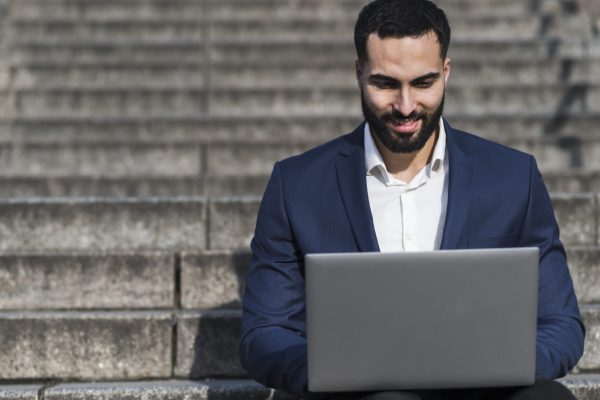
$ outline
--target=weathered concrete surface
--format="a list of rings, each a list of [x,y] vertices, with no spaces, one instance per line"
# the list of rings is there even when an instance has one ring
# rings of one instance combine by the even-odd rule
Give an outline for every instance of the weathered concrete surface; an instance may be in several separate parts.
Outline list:
[[[597,232],[598,228],[597,207],[597,202],[594,194],[553,194],[551,197],[560,231],[560,237],[563,243],[567,245],[588,245],[596,244],[598,239]]]
[[[246,376],[246,372],[241,367],[238,356],[241,311],[226,310],[228,311],[187,312],[178,313],[177,332],[177,359],[175,367],[175,376],[180,377],[200,378],[207,377],[239,377]]]
[[[187,309],[196,308],[204,309],[240,307],[244,281],[251,255],[247,252],[240,253],[223,251],[209,251],[209,252],[186,254],[182,255],[181,276],[181,301],[182,307]]]
[[[596,192],[600,190],[600,173],[593,171],[565,171],[561,172],[557,171],[545,172],[543,174],[544,181],[549,192],[569,192],[573,193],[578,192]]]
[[[269,174],[263,174],[259,175],[235,175],[224,177],[208,175],[204,177],[204,195],[213,197],[222,196],[262,196],[266,187],[269,178]]]
[[[209,204],[209,217],[210,221],[209,244],[209,249],[238,249],[247,250],[253,236],[258,210],[260,203],[260,198],[247,196],[249,197],[234,197],[212,198]]]
[[[72,309],[147,308],[169,308],[174,306],[174,275],[175,261],[173,255],[156,253],[157,254],[99,255],[80,255],[74,254],[52,255],[8,255],[0,256],[0,309],[9,310]]]
[[[192,143],[169,144],[131,142],[127,143],[98,143],[6,144],[0,146],[0,164],[2,175],[33,176],[59,176],[70,175],[115,177],[122,176],[170,176],[198,174],[201,168],[200,152],[199,146]]]
[[[584,354],[577,366],[580,372],[595,372],[600,371],[600,306],[596,305],[584,305],[580,307],[585,326],[586,326],[586,334],[584,350]]]
[[[75,175],[71,176],[49,177],[31,176],[27,177],[22,176],[0,177],[0,197],[6,198],[13,197],[129,197],[162,197],[185,196],[203,196],[203,180],[196,176],[163,177],[149,176],[127,177],[84,177]],[[216,184],[216,192],[223,195],[240,194],[227,192],[227,187]],[[254,187],[249,184],[250,188]]]
[[[578,400],[600,400],[600,376],[596,374],[583,374],[579,375],[569,375],[559,381],[570,389]]]
[[[0,400],[38,400],[38,393],[42,386],[40,385],[20,385],[18,386],[0,386]]]
[[[4,252],[22,251],[35,252],[77,250],[93,251],[102,250],[156,250],[201,249],[205,247],[206,234],[205,199],[200,197],[191,198],[152,199],[125,199],[121,200],[101,199],[20,199],[0,201],[0,250]]]
[[[361,120],[360,114],[345,113],[325,116],[301,115],[269,115],[233,116],[229,114],[223,115],[192,115],[175,117],[150,115],[135,117],[119,117],[67,118],[58,116],[29,118],[15,118],[8,127],[5,121],[0,120],[0,134],[10,130],[10,137],[31,142],[63,142],[75,140],[117,142],[126,137],[131,140],[138,140],[163,142],[167,136],[170,141],[183,141],[198,140],[239,141],[268,140],[285,137],[291,141],[300,139],[315,138],[330,139],[337,136],[342,132],[350,132]],[[543,121],[539,122],[532,134],[537,134]]]
[[[600,303],[600,247],[578,246],[567,246],[567,259],[579,303]]]
[[[171,372],[172,320],[171,314],[162,312],[58,312],[50,313],[5,312],[0,314],[0,352],[3,361],[0,366],[0,375],[5,379],[132,379],[170,377]]]
[[[82,89],[78,88],[68,89],[39,90],[33,89],[15,91],[15,110],[21,115],[27,116],[46,115],[78,115],[82,116],[97,115],[113,116],[128,115],[139,115],[145,113],[161,113],[184,114],[205,112],[208,106],[207,102],[208,96],[200,89],[139,89],[112,88]],[[164,167],[168,167],[170,163],[160,163]]]
[[[236,175],[241,173],[253,175],[269,173],[272,171],[274,162],[302,152],[322,142],[318,141],[306,141],[292,143],[288,140],[282,140],[269,143],[254,143],[250,142],[240,143],[225,143],[209,145],[207,151],[207,173],[214,175]]]
[[[229,114],[193,115],[172,117],[151,115],[136,117],[113,117],[67,118],[58,116],[29,118],[15,118],[9,127],[0,119],[0,133],[10,138],[17,138],[31,142],[63,142],[75,140],[100,141],[120,141],[125,136],[131,140],[164,141],[167,136],[170,141],[191,141],[195,140],[212,141],[267,141],[284,138],[290,141],[322,140],[324,142],[354,129],[362,119],[360,113],[352,112],[317,115],[296,114],[288,115],[253,115],[233,116]],[[552,135],[571,135],[575,131],[580,138],[597,138],[597,127],[600,123],[600,114],[594,113],[559,114],[561,125],[550,125],[551,119],[547,114],[525,113],[504,113],[499,110],[486,115],[464,114],[445,114],[453,126],[502,143],[510,139],[538,139]]]
[[[152,64],[144,63],[121,63],[117,64],[105,63],[82,63],[77,65],[67,60],[62,62],[25,65],[15,69],[14,74],[14,84],[19,87],[54,86],[73,87],[84,86],[100,88],[106,86],[133,85],[141,86],[149,82],[159,82],[163,85],[168,85],[172,87],[183,88],[190,85],[203,86],[205,78],[202,74],[202,64],[198,61],[188,61],[184,64],[173,65],[172,62],[164,63],[156,61]]]
[[[248,380],[216,380],[204,381],[170,380],[168,381],[128,382],[98,383],[60,384],[45,391],[45,399],[50,400],[184,400],[258,400],[271,399],[276,400],[291,399],[291,397],[281,392],[266,388],[258,383]]]

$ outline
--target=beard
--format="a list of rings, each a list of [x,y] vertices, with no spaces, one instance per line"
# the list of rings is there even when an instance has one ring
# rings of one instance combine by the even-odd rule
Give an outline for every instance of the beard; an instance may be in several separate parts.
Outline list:
[[[444,105],[445,92],[439,105],[433,113],[420,112],[414,111],[407,116],[403,116],[400,112],[394,110],[385,113],[379,117],[375,113],[367,104],[363,91],[361,89],[361,102],[363,115],[369,126],[371,131],[374,132],[384,146],[393,153],[412,153],[423,148],[431,136],[438,128]],[[393,122],[400,123],[406,121],[417,121],[422,119],[422,126],[420,130],[410,135],[404,135],[394,132],[387,124]]]

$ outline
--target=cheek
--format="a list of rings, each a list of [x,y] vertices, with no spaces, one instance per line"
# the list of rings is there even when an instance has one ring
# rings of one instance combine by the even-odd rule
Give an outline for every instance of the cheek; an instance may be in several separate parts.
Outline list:
[[[391,91],[368,91],[367,89],[366,96],[366,100],[369,105],[374,109],[381,111],[386,110],[392,106],[394,99],[393,95],[391,95]]]
[[[444,94],[443,85],[440,90],[433,90],[421,93],[419,102],[421,103],[423,107],[429,110],[435,110],[440,104],[442,100]]]

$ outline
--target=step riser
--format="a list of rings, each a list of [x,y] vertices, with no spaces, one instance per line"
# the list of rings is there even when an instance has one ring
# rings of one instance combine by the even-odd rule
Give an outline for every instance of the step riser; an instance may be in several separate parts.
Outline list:
[[[268,174],[263,174],[256,176],[214,176],[210,175],[202,177],[150,177],[146,176],[117,178],[100,178],[69,176],[52,178],[36,177],[29,178],[17,177],[0,177],[0,198],[23,197],[106,197],[113,198],[136,197],[204,196],[261,196],[264,192],[268,178]],[[544,180],[549,191],[574,193],[583,192],[600,192],[600,177],[595,173],[566,176],[556,175],[550,172],[544,172]]]
[[[212,62],[231,62],[239,64],[246,62],[256,63],[260,62],[281,63],[283,59],[288,64],[293,62],[306,66],[308,53],[312,62],[327,62],[331,64],[336,60],[346,60],[350,63],[356,58],[353,45],[349,42],[334,45],[320,43],[315,39],[318,43],[302,41],[279,44],[256,44],[245,40],[237,45],[233,44],[209,43],[208,54],[203,49],[203,41],[189,40],[166,42],[135,41],[95,42],[86,45],[67,45],[59,43],[51,45],[24,43],[18,45],[11,50],[11,56],[21,65],[51,63],[60,63],[67,59],[74,63],[120,63],[126,65],[132,62],[146,62],[152,64],[170,64],[176,66],[182,62],[190,63],[204,61],[207,54]],[[450,47],[449,55],[454,61],[479,60],[486,63],[497,61],[518,59],[536,61],[549,57],[583,59],[590,56],[600,55],[600,47],[583,47],[580,43],[556,44],[533,42],[496,41],[492,42],[460,42],[458,38]],[[276,36],[279,40],[293,40],[283,33]]]
[[[200,86],[206,80],[203,76],[203,66],[199,65],[176,66],[167,64],[163,65],[97,65],[91,64],[86,66],[21,66],[16,68],[12,84],[16,87],[57,87],[143,85],[149,82],[160,82],[161,86],[187,87],[191,85]],[[264,64],[259,66],[243,65],[221,62],[212,64],[211,82],[226,82],[229,88],[239,88],[287,87],[292,82],[295,87],[314,87],[332,85],[350,87],[356,84],[353,57],[345,63],[330,64],[326,59],[322,65],[291,65],[287,60],[285,65]],[[520,82],[531,84],[578,83],[593,83],[600,72],[600,62],[592,62],[588,60],[577,60],[570,63],[547,62],[526,64],[490,63],[454,63],[453,85],[468,84],[514,84]]]
[[[126,255],[86,256],[82,255],[12,256],[0,256],[0,306],[1,310],[82,309],[144,309],[169,308],[174,306],[175,293],[175,259],[173,255]]]
[[[7,202],[0,207],[0,250],[4,253],[24,251],[36,253],[76,250],[92,251],[97,250],[155,250],[202,249],[206,248],[207,229],[206,222],[206,204],[204,200],[183,200],[172,201],[133,201],[99,202],[95,201],[29,202]]]
[[[173,255],[166,254],[148,255],[127,255],[85,256],[81,255],[31,256],[7,256],[0,258],[0,286],[1,290],[0,303],[2,310],[69,309],[113,309],[126,308],[161,309],[175,307],[176,303],[174,289],[177,285],[180,289],[180,306],[185,309],[238,308],[241,304],[241,296],[246,273],[250,260],[248,250],[240,252],[210,252],[184,254],[178,267]],[[567,248],[568,261],[578,299],[582,303],[600,303],[600,251],[596,248]],[[178,276],[176,268],[181,268]]]
[[[5,360],[0,368],[0,374],[5,379],[73,378],[82,379],[135,379],[171,376],[171,315],[167,313],[146,316],[129,314],[119,317],[115,315],[96,315],[85,317],[63,314],[62,316],[17,314],[12,317],[0,317],[3,340],[0,344],[0,352]]]
[[[271,18],[302,15],[325,18],[334,16],[338,18],[354,18],[366,1],[358,1],[294,3],[267,1],[249,3],[245,2],[198,2],[182,1],[178,2],[178,7],[174,7],[168,2],[153,1],[148,3],[132,2],[123,3],[113,2],[89,2],[81,3],[53,2],[46,4],[26,1],[12,8],[12,15],[17,18],[34,18],[55,17],[70,18],[119,19],[124,14],[132,18],[158,17],[162,15],[169,18],[188,18],[194,15],[200,17],[206,15],[212,18],[221,18],[236,15],[240,18]],[[481,13],[516,16],[523,15],[530,10],[527,3],[514,1],[497,4],[487,1],[477,3],[477,8],[471,7],[473,2],[445,2],[440,5],[450,17],[464,14],[465,10],[476,10]]]
[[[133,85],[144,85],[150,82],[160,82],[161,87],[179,87],[198,86],[203,85],[202,68],[198,66],[183,66],[179,67],[173,66],[99,66],[91,64],[87,67],[58,68],[54,67],[28,67],[19,68],[15,71],[13,84],[17,87],[34,87],[38,88],[50,86],[57,86],[70,87],[84,85],[95,85],[99,87],[108,86]]]
[[[134,20],[127,24],[96,24],[80,25],[65,23],[40,24],[24,23],[13,25],[11,32],[22,43],[44,41],[50,45],[52,41],[72,41],[75,36],[79,41],[109,40],[121,40],[128,37],[144,38],[146,40],[162,41],[175,39],[200,40],[207,38],[232,39],[246,40],[275,38],[301,41],[302,40],[323,38],[352,39],[355,19],[334,19],[329,21],[309,20],[301,20],[297,18],[272,20],[264,18],[262,20],[240,21],[216,21],[206,22],[199,19],[196,23],[190,21],[174,22],[167,24],[138,22]],[[469,38],[476,37],[480,39],[498,39],[535,38],[541,30],[539,18],[527,16],[519,19],[476,19],[470,20],[460,19],[452,21],[453,39]]]
[[[221,312],[204,313],[193,312],[176,314],[176,336],[171,327],[171,314],[161,313],[147,315],[130,313],[126,316],[121,316],[117,313],[96,313],[85,316],[78,314],[55,314],[17,315],[12,317],[0,316],[4,340],[1,351],[9,362],[2,369],[3,376],[9,379],[24,378],[39,379],[51,377],[65,379],[135,379],[141,377],[168,378],[173,376],[180,378],[201,378],[213,376],[232,377],[242,377],[246,375],[239,363],[237,351],[239,341],[240,315],[239,311]],[[583,316],[588,332],[586,340],[586,351],[578,366],[579,372],[599,371],[600,348],[592,337],[600,330],[597,309],[583,308]],[[175,365],[171,365],[171,348],[173,339],[178,344]]]
[[[9,112],[24,117],[61,115],[70,116],[98,116],[115,117],[125,115],[142,115],[146,113],[168,113],[172,115],[207,114],[259,115],[314,114],[353,112],[358,114],[360,110],[360,96],[357,88],[350,86],[347,90],[341,89],[238,91],[224,89],[183,91],[135,90],[128,91],[118,90],[101,92],[83,89],[69,92],[17,91],[14,95],[14,110]],[[600,87],[534,88],[469,88],[451,85],[446,92],[446,112],[450,115],[460,113],[486,114],[492,112],[520,113],[531,112],[552,115],[558,111],[600,113]]]
[[[319,143],[305,141],[298,143],[285,143],[281,140],[267,144],[246,143],[212,144],[205,145],[196,143],[180,144],[138,144],[134,143],[117,145],[84,144],[46,145],[38,144],[10,146],[0,146],[0,176],[37,177],[41,178],[63,176],[100,177],[170,177],[195,176],[199,178],[208,174],[216,177],[220,176],[251,175],[269,174],[276,161],[304,152]],[[542,171],[546,172],[561,171],[575,168],[585,171],[600,171],[600,141],[583,141],[570,143],[548,140],[544,142],[514,141],[502,140],[506,144],[534,155]]]
[[[113,198],[136,197],[208,196],[236,196],[253,195],[258,196],[263,194],[268,179],[268,175],[223,177],[216,176],[194,177],[150,177],[146,176],[117,178],[100,178],[71,176],[50,178],[40,177],[25,178],[21,177],[0,177],[0,198],[23,197],[109,197]],[[572,190],[581,192],[587,190]]]
[[[268,398],[275,400],[292,400],[292,397],[281,392],[272,390],[251,381],[211,380],[202,382],[198,381],[169,381],[131,382],[64,384],[44,389],[44,399],[53,400],[143,400],[153,399],[170,400],[260,400]]]
[[[232,117],[229,113],[225,116],[166,118],[155,116],[144,118],[137,117],[129,119],[121,118],[70,119],[57,117],[15,121],[13,125],[0,124],[0,140],[8,141],[47,143],[93,142],[110,143],[139,140],[161,143],[227,141],[235,142],[244,141],[275,141],[284,137],[291,142],[298,141],[326,141],[353,130],[362,120],[361,113],[345,113],[340,115],[323,115],[303,116],[299,115],[279,116]],[[600,115],[588,114],[555,116],[492,114],[484,116],[446,113],[445,116],[453,127],[502,143],[512,140],[532,140],[557,137],[575,138],[574,145],[578,140],[597,139]]]
[[[147,175],[162,176],[185,175],[194,175],[201,172],[201,157],[200,146],[196,145],[107,145],[75,145],[69,146],[28,146],[0,147],[0,164],[1,174],[8,175],[50,176],[76,174],[84,176],[124,176]]]
[[[147,250],[174,251],[184,249],[247,249],[252,236],[260,198],[223,198],[211,200],[207,205],[204,199],[145,201],[102,201],[34,202],[10,201],[0,205],[0,250],[7,252],[27,251],[32,252],[76,250]],[[553,200],[563,242],[567,244],[598,245],[598,221],[589,215],[597,215],[597,203],[595,195],[574,194],[570,195],[554,195]]]

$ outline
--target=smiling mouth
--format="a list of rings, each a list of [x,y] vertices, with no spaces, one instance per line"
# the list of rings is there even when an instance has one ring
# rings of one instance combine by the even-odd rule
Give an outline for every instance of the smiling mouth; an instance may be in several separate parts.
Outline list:
[[[393,118],[389,120],[389,121],[394,131],[399,133],[406,134],[413,133],[418,129],[420,118],[412,119],[406,119],[398,120]]]

